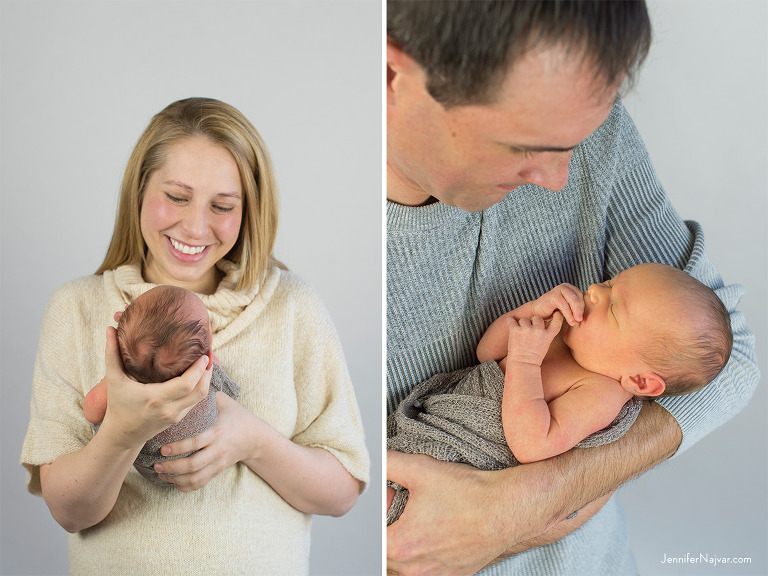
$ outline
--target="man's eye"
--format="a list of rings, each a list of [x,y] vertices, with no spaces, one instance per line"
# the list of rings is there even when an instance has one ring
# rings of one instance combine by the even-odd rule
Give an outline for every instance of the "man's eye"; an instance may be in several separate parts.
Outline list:
[[[533,154],[533,152],[529,150],[521,149],[512,147],[511,150],[516,154],[521,156],[525,159],[530,158]]]

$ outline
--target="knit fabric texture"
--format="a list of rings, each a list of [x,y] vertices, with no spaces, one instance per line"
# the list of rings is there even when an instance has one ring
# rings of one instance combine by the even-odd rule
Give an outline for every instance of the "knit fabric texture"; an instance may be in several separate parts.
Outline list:
[[[207,396],[190,410],[178,423],[172,425],[146,442],[139,453],[134,463],[135,469],[143,476],[156,484],[170,488],[171,484],[159,478],[158,474],[154,471],[154,464],[174,459],[187,457],[196,451],[192,451],[172,456],[163,456],[160,451],[163,445],[196,435],[208,429],[215,423],[218,413],[216,402],[216,391],[222,391],[237,401],[239,397],[240,389],[238,385],[230,380],[218,364],[213,363],[209,392]],[[100,424],[91,424],[95,434],[99,431]]]
[[[331,453],[362,486],[368,481],[370,463],[354,392],[337,334],[323,304],[314,291],[294,274],[272,267],[259,285],[247,291],[235,291],[238,269],[228,261],[217,264],[226,275],[213,295],[199,295],[209,312],[213,337],[212,346],[224,371],[241,387],[239,404],[300,446],[319,447]],[[150,483],[133,468],[126,477],[115,505],[107,517],[92,528],[67,536],[70,574],[187,574],[218,576],[225,574],[271,575],[308,573],[311,516],[294,509],[244,463],[225,468],[200,490],[187,493]],[[104,327],[113,323],[112,315],[154,285],[144,282],[137,266],[124,266],[97,276],[84,277],[60,287],[49,299],[43,319],[33,379],[30,422],[21,455],[30,492],[40,495],[39,466],[87,445],[94,435],[82,412],[84,395],[104,376]]]
[[[476,365],[476,344],[494,319],[566,281],[584,290],[592,283],[601,282],[634,265],[645,262],[660,262],[678,267],[714,289],[730,313],[734,339],[733,353],[726,367],[712,384],[691,395],[658,399],[658,403],[670,412],[684,432],[679,454],[739,412],[748,403],[759,380],[752,334],[736,307],[743,291],[739,285],[726,286],[705,253],[702,229],[696,222],[684,222],[673,208],[656,175],[641,138],[622,103],[617,101],[604,124],[573,150],[566,187],[555,192],[530,184],[519,187],[486,211],[471,213],[438,202],[415,208],[387,202],[387,411],[391,414],[416,384],[438,373],[446,373]],[[626,525],[616,503],[606,507],[578,530],[557,543],[521,554],[486,569],[483,573],[500,575],[581,574],[613,576],[635,572],[629,552]]]
[[[501,413],[504,385],[504,376],[496,361],[491,360],[476,366],[450,373],[436,375],[416,385],[409,395],[387,419],[387,449],[414,454],[425,454],[443,461],[463,463],[485,470],[497,470],[520,464],[505,441]],[[623,435],[634,422],[641,409],[641,402],[633,397],[625,405],[610,425],[580,441],[576,447],[594,447],[614,441]],[[407,504],[408,490],[394,482],[387,482],[395,491],[395,497],[387,513],[387,526],[397,520]]]
[[[160,451],[163,445],[196,435],[210,428],[216,421],[218,414],[216,403],[216,392],[222,391],[235,400],[239,399],[240,387],[232,381],[218,364],[213,363],[209,392],[206,398],[193,407],[181,420],[147,441],[134,462],[134,466],[141,475],[153,482],[171,488],[171,484],[160,479],[154,469],[154,464],[173,459],[187,457],[195,452],[192,451],[172,456],[163,456]]]

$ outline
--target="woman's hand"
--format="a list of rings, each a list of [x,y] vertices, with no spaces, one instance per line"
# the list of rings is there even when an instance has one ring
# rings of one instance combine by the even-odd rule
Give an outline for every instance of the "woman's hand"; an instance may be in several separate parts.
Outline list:
[[[311,514],[339,516],[347,512],[354,504],[361,489],[361,483],[352,476],[330,452],[322,448],[298,445],[277,430],[220,391],[217,397],[218,419],[211,428],[195,436],[165,445],[160,451],[164,455],[182,454],[194,450],[199,450],[188,457],[168,461],[155,465],[155,470],[162,473],[161,478],[176,485],[181,491],[188,492],[201,488],[224,469],[241,461],[266,482],[289,504],[299,511]]]
[[[54,462],[40,466],[40,479],[43,496],[55,520],[69,532],[77,532],[101,522],[113,508],[126,476],[144,443],[171,423],[180,420],[186,412],[207,394],[211,373],[206,371],[207,357],[202,357],[181,376],[165,383],[144,385],[131,380],[124,372],[118,350],[116,329],[109,327],[107,331],[106,352],[106,385],[108,389],[107,411],[98,433],[82,449],[60,456]]]
[[[106,361],[106,377],[108,401],[107,408],[99,433],[107,435],[118,447],[131,448],[143,445],[146,441],[176,422],[180,421],[189,410],[207,396],[211,375],[208,356],[203,356],[180,376],[164,383],[150,384],[142,384],[131,379],[125,374],[119,353],[116,330],[110,326],[107,330]]]
[[[156,464],[155,469],[160,478],[175,485],[183,492],[190,492],[203,487],[224,469],[250,457],[253,450],[254,441],[248,433],[250,421],[257,417],[223,392],[217,392],[216,397],[218,417],[214,425],[197,435],[164,445],[161,450],[162,456],[170,456],[198,451],[189,456]]]

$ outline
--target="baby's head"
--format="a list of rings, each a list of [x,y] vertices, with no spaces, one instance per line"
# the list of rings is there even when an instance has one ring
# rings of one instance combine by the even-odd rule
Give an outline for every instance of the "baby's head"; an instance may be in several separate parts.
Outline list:
[[[172,286],[158,286],[142,294],[123,312],[118,324],[118,340],[121,354],[126,373],[138,382],[147,383],[164,382],[181,374],[193,363],[203,355],[211,353],[211,330],[207,310],[199,297],[189,290]]]
[[[714,291],[692,277],[673,267],[660,264],[641,264],[622,272],[607,282],[590,286],[584,295],[585,307],[584,320],[575,327],[564,326],[563,338],[578,363],[590,370],[619,380],[624,388],[638,396],[680,395],[698,390],[714,379],[724,366],[730,355],[733,339],[728,312]]]

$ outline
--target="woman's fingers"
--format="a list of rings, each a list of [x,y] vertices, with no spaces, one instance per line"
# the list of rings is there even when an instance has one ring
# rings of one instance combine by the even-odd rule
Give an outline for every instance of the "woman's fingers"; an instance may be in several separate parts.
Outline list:
[[[116,329],[108,326],[106,336],[105,361],[107,374],[123,374],[123,366],[119,351],[117,337],[117,333]]]
[[[160,385],[164,387],[165,398],[173,407],[185,413],[208,395],[212,371],[208,368],[209,362],[208,356],[202,356],[181,375]]]

